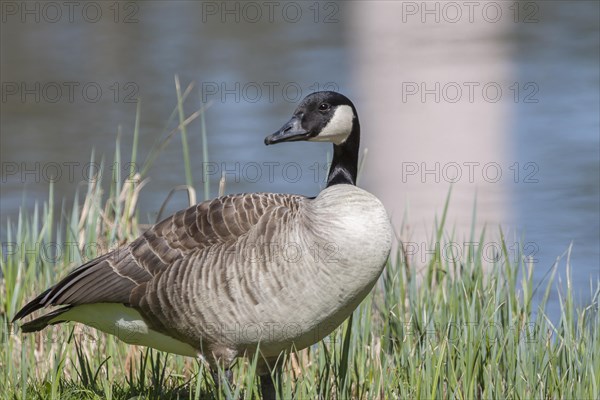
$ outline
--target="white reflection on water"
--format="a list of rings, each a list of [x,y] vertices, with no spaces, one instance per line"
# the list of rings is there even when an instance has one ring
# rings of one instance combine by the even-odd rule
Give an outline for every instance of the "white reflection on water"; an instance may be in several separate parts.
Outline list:
[[[431,241],[435,213],[440,217],[450,185],[454,181],[447,227],[456,227],[451,259],[466,259],[475,194],[477,198],[477,231],[486,227],[488,250],[497,249],[498,226],[503,228],[510,245],[522,240],[536,264],[535,277],[540,281],[556,258],[573,242],[573,281],[584,301],[590,300],[589,281],[598,279],[600,230],[599,213],[599,53],[598,2],[546,2],[513,3],[407,2],[354,3],[351,35],[354,43],[353,62],[359,82],[363,127],[373,134],[364,137],[369,150],[364,185],[380,196],[392,214],[396,227],[405,222],[405,229],[398,234],[410,247],[416,263],[423,263],[431,258]],[[501,7],[501,14],[482,14],[485,4]],[[556,312],[557,302],[554,298],[550,312]],[[511,261],[519,260],[514,247]],[[564,277],[565,261],[558,270]]]

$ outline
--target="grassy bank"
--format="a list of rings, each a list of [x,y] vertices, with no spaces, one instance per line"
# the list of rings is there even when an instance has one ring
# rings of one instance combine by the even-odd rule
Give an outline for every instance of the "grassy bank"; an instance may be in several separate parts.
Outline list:
[[[284,398],[446,398],[595,399],[600,391],[600,326],[598,282],[593,282],[591,305],[577,308],[570,280],[560,283],[553,279],[558,266],[570,268],[568,257],[558,261],[541,287],[532,287],[533,266],[504,247],[492,262],[478,248],[458,263],[442,255],[439,249],[454,241],[441,216],[434,241],[441,244],[424,267],[409,266],[401,253],[393,256],[375,289],[348,320],[322,343],[287,357],[283,379]],[[154,157],[152,153],[139,171],[121,177],[119,167],[91,181],[75,196],[73,209],[57,203],[51,186],[48,201],[31,211],[21,211],[17,221],[6,221],[6,237],[2,238],[0,297],[0,397],[8,399],[105,399],[156,398],[191,399],[218,398],[250,398],[259,394],[254,372],[253,362],[238,361],[234,369],[234,387],[217,391],[206,366],[195,360],[126,345],[90,328],[72,324],[57,325],[35,334],[23,335],[9,321],[22,305],[83,261],[129,241],[139,234],[137,199],[142,192],[146,172]],[[550,319],[543,312],[553,285],[559,285],[561,317]],[[179,104],[175,111],[184,140],[184,154],[188,154],[185,127],[190,120],[180,112],[188,89],[182,93],[178,86]],[[186,155],[185,175],[191,195],[192,172]],[[120,163],[122,159],[117,142],[113,161]],[[128,161],[137,162],[136,145]],[[478,233],[478,243],[486,243],[485,234]],[[156,148],[167,144],[172,132]],[[136,121],[134,144],[139,135]]]

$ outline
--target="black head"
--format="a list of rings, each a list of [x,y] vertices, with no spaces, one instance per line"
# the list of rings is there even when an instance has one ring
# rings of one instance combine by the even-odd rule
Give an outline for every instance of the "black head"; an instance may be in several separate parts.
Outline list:
[[[302,101],[295,111],[292,117],[280,130],[265,138],[266,145],[290,141],[315,141],[330,142],[334,144],[334,149],[332,162],[329,172],[327,183],[327,187],[338,184],[356,184],[358,157],[360,138],[360,126],[356,110],[352,102],[346,97],[338,93],[330,91],[323,91],[310,94]]]
[[[322,91],[313,93],[304,98],[294,112],[292,117],[280,130],[265,138],[265,144],[269,145],[282,142],[297,141],[316,141],[331,142],[339,146],[346,142],[353,132],[358,135],[358,117],[353,103],[345,96],[336,92],[328,91]]]

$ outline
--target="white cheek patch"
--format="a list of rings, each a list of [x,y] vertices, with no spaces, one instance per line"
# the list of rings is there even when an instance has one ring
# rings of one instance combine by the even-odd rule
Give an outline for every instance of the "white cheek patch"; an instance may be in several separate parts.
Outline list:
[[[342,105],[337,107],[333,116],[326,126],[321,131],[318,135],[308,140],[311,140],[309,141],[332,142],[338,145],[344,143],[352,131],[354,115],[352,108],[347,105]]]

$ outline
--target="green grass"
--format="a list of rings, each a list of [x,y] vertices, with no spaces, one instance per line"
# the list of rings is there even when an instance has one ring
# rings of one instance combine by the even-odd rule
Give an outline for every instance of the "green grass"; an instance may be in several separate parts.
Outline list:
[[[598,281],[591,284],[592,303],[583,307],[575,306],[568,255],[557,262],[543,286],[533,288],[533,265],[512,256],[505,245],[496,262],[488,262],[479,250],[460,262],[451,262],[438,251],[424,267],[409,266],[400,254],[393,255],[377,286],[350,318],[320,344],[285,357],[282,385],[285,398],[383,398],[436,398],[597,399],[600,392],[600,326]],[[177,84],[178,104],[171,116],[177,116],[180,125],[159,141],[139,172],[122,178],[117,167],[111,176],[87,183],[83,194],[75,193],[73,209],[56,203],[51,185],[47,202],[31,211],[21,210],[17,221],[6,221],[6,237],[2,238],[0,297],[0,397],[8,399],[155,399],[258,398],[259,388],[255,374],[256,359],[237,362],[234,368],[234,387],[217,390],[205,365],[195,360],[128,345],[85,326],[73,324],[56,325],[36,334],[23,335],[9,321],[21,306],[81,262],[139,235],[137,203],[149,166],[172,137],[205,109],[185,119],[181,106],[191,87],[182,94]],[[553,286],[559,285],[560,317],[549,319],[544,311]],[[445,210],[433,232],[438,243],[453,242],[453,235],[445,228]],[[73,243],[69,256],[52,257],[51,244]],[[190,186],[191,170],[188,156],[183,169],[188,190],[195,192]],[[555,271],[567,266],[566,283],[554,282]],[[114,161],[122,161],[118,135]],[[138,143],[139,107],[133,137]],[[477,233],[480,243],[485,243],[485,233]],[[183,133],[183,154],[189,154]],[[130,159],[137,160],[136,145]]]

